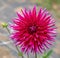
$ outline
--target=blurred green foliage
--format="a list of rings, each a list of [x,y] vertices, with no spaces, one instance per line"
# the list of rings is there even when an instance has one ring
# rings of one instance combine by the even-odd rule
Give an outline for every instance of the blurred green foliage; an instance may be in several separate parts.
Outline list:
[[[50,51],[46,52],[41,56],[41,55],[37,58],[50,58],[52,56],[53,50],[48,50]]]
[[[52,5],[55,4],[60,4],[60,0],[36,0],[36,4],[39,5],[40,5],[50,10],[51,8],[52,10]]]
[[[23,56],[22,52],[20,52],[19,51],[18,56]]]
[[[45,52],[42,58],[50,58],[51,54],[52,54],[53,50],[48,51],[46,54]]]

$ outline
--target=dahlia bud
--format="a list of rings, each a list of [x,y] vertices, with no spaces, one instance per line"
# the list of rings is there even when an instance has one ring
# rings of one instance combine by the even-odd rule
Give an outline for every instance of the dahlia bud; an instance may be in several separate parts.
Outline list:
[[[3,22],[1,24],[3,28],[5,28],[9,25],[7,23]]]

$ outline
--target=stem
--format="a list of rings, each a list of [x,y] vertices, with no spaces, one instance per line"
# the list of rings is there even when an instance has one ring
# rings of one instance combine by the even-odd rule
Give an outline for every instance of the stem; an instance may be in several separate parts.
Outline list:
[[[8,27],[6,27],[7,30],[10,35],[10,29],[9,31]]]
[[[35,53],[35,58],[37,58],[37,53]]]
[[[15,46],[18,52],[19,54],[20,52],[17,46]],[[23,56],[22,54],[22,58],[25,58]]]
[[[29,58],[29,54],[27,52],[27,58]]]
[[[18,52],[19,54],[20,52],[17,46],[15,46]],[[9,31],[8,27],[6,27],[7,30],[10,35],[10,29]],[[25,58],[23,56],[22,54],[22,58]]]
[[[22,54],[22,58],[25,58],[23,56]]]
[[[15,46],[18,52],[19,54],[19,50],[17,46]]]

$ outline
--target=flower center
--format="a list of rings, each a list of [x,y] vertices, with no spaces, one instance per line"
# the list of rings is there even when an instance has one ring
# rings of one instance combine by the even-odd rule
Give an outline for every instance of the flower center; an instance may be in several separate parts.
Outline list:
[[[31,26],[28,28],[28,32],[31,34],[35,33],[37,29],[37,27],[35,26]]]

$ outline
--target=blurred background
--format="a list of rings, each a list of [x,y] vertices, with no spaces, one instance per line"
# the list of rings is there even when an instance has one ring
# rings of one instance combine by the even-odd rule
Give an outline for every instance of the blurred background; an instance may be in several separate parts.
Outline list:
[[[14,53],[16,52],[14,48],[13,47],[13,43],[12,45],[9,41],[9,35],[6,29],[3,29],[1,26],[1,22],[3,22],[10,23],[12,18],[16,17],[17,15],[16,16],[16,11],[20,11],[22,9],[27,8],[30,9],[28,8],[32,9],[35,4],[37,6],[37,10],[39,10],[40,7],[45,8],[47,8],[47,11],[48,9],[51,14],[52,14],[56,21],[57,31],[57,35],[56,42],[55,46],[53,50],[54,52],[52,54],[52,58],[60,58],[60,0],[0,0],[0,58],[17,58],[17,55]]]

